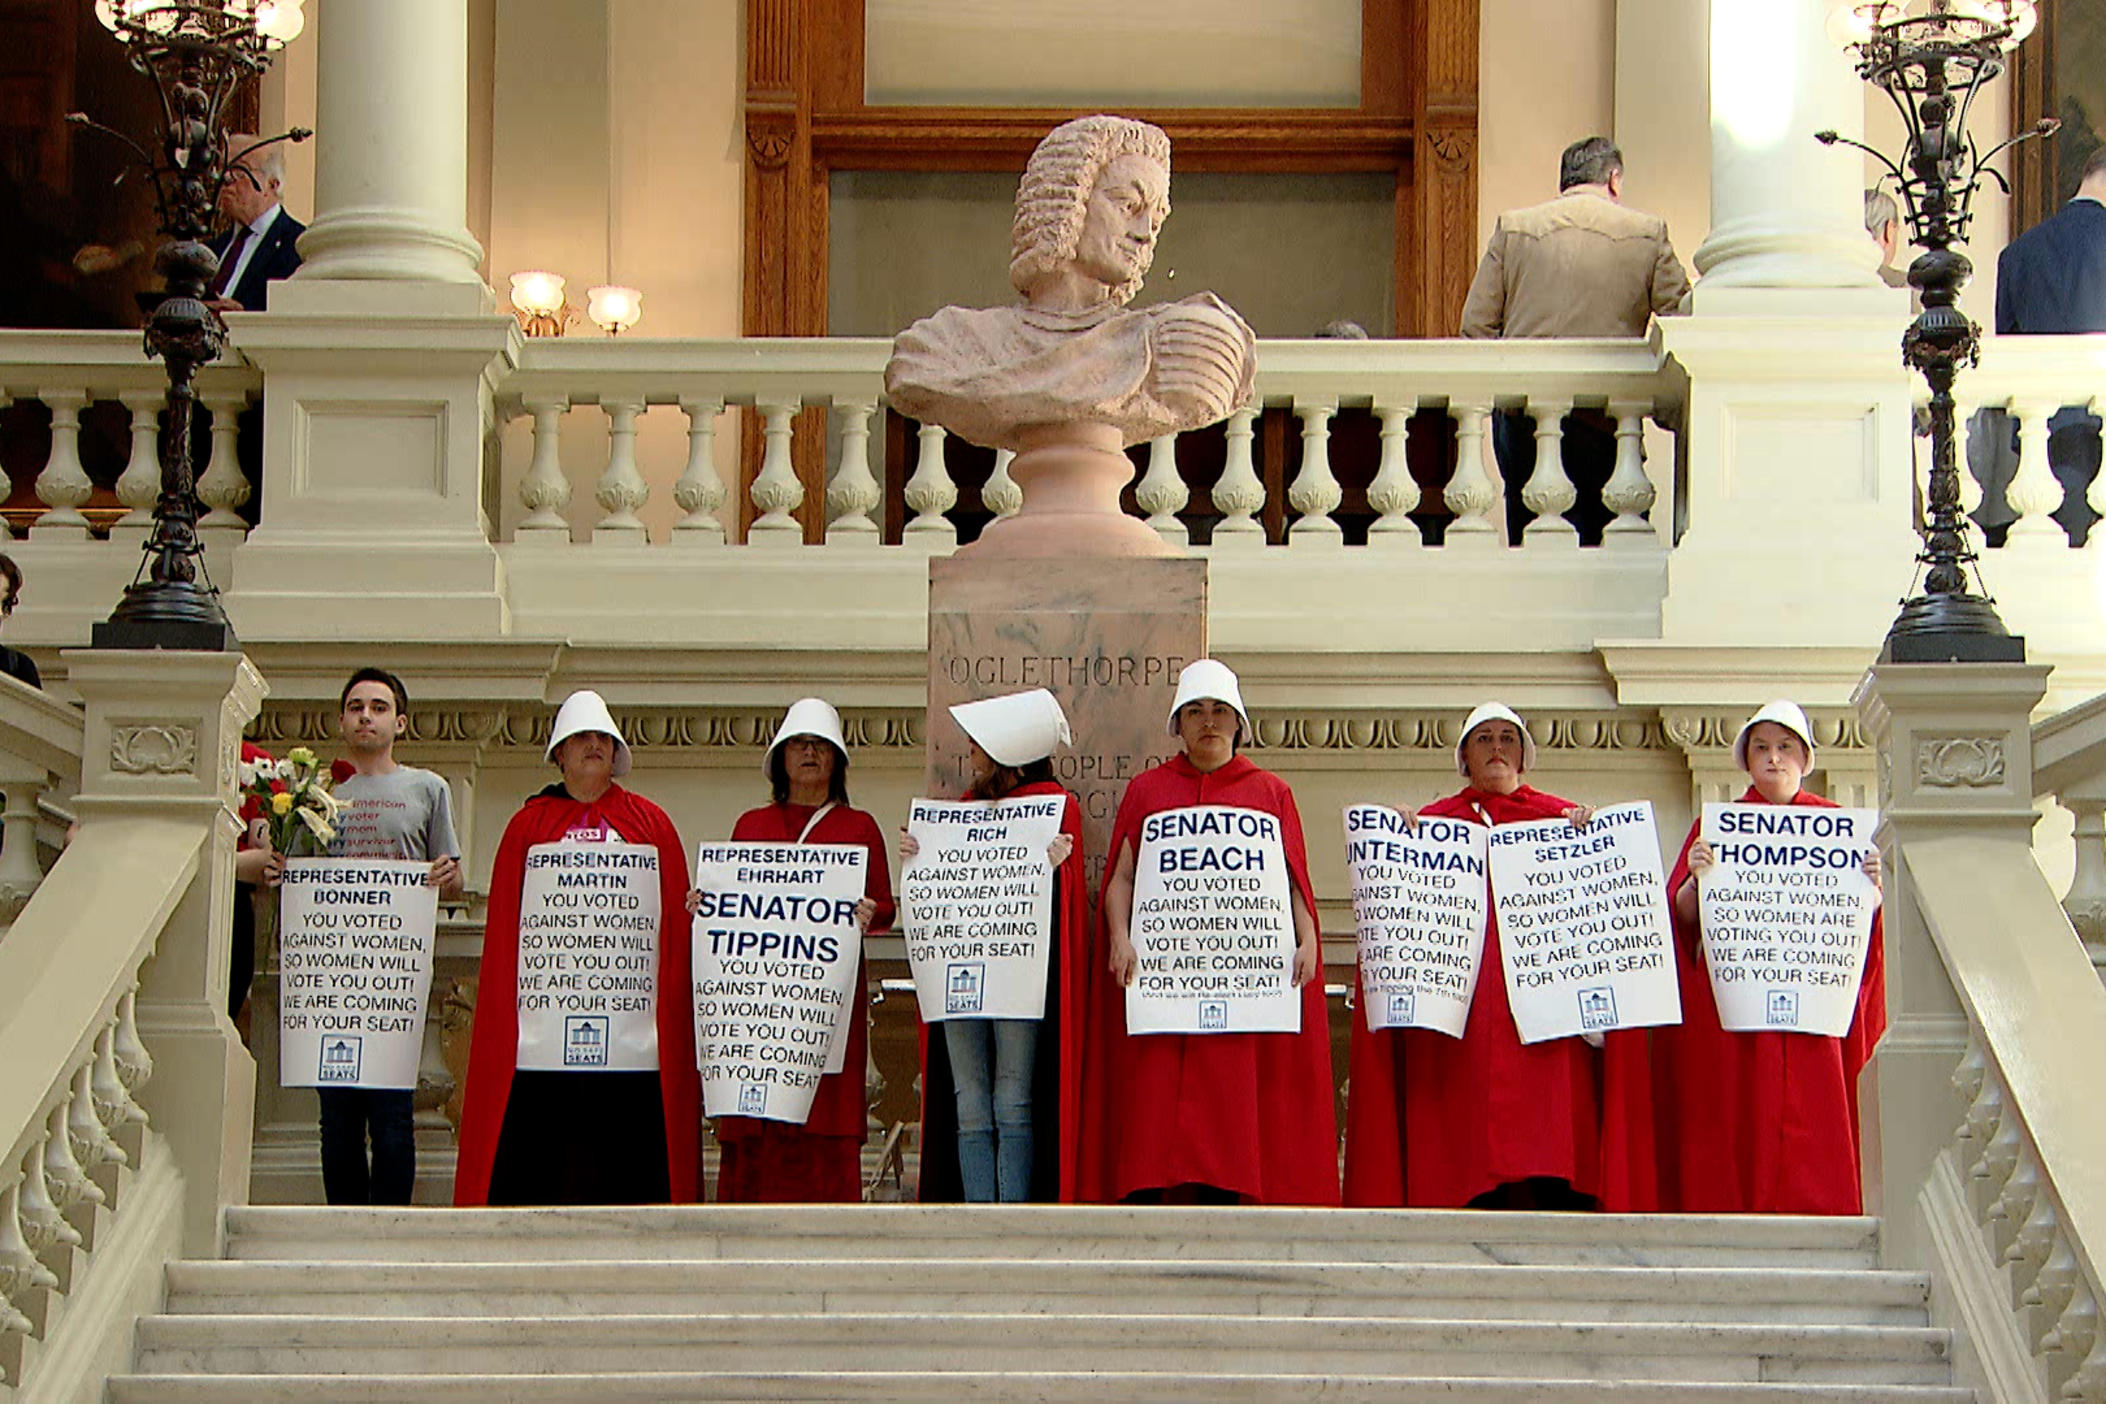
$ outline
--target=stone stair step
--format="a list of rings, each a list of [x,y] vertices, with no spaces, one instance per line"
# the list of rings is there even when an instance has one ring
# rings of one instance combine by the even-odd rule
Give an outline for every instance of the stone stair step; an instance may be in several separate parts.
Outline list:
[[[694,1315],[736,1313],[1052,1314],[1073,1312],[1282,1316],[1367,1316],[1475,1319],[1922,1325],[1928,1296],[1927,1278],[1911,1273],[1755,1268],[1529,1267],[1439,1263],[1285,1263],[1264,1260],[1222,1261],[972,1259],[907,1261],[861,1259],[503,1262],[258,1261],[179,1263],[168,1269],[168,1313],[186,1315],[277,1314],[436,1316]]]
[[[1413,1376],[1333,1375],[1329,1376],[1043,1372],[890,1373],[858,1371],[833,1374],[804,1372],[551,1375],[409,1375],[389,1377],[324,1375],[118,1376],[109,1381],[108,1404],[524,1404],[782,1404],[949,1404],[1128,1404],[1139,1398],[1158,1404],[1391,1404],[1431,1400],[1465,1404],[1976,1404],[1973,1391],[1952,1386],[1622,1381],[1547,1378],[1526,1380]]]
[[[1238,1356],[1268,1373],[1318,1376],[1336,1372],[1405,1375],[1919,1384],[1948,1383],[1945,1332],[1905,1327],[1523,1322],[1159,1315],[981,1316],[966,1336],[941,1317],[842,1313],[705,1317],[581,1316],[561,1319],[239,1316],[160,1316],[140,1321],[137,1366],[143,1373],[439,1373],[643,1371],[750,1371],[763,1362],[793,1359],[810,1371],[911,1370],[937,1357],[963,1371],[1062,1371],[1084,1360],[1097,1369],[1177,1373],[1207,1369],[1231,1375]]]
[[[902,1204],[822,1206],[662,1206],[592,1209],[345,1209],[248,1206],[228,1211],[230,1259],[450,1261],[604,1259],[612,1242],[640,1261],[721,1258],[1154,1258],[1346,1262],[1465,1262],[1540,1265],[1869,1269],[1877,1266],[1877,1220],[1868,1218],[1544,1214],[1422,1210],[1178,1209],[1083,1206],[951,1206]]]

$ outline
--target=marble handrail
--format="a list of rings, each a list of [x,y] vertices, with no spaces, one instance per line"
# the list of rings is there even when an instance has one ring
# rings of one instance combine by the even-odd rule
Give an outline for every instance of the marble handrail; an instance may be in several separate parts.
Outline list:
[[[2106,1401],[2106,1335],[2098,1316],[2106,1291],[2099,1267],[2106,1254],[2106,1123],[2097,1116],[2094,1093],[2096,1050],[2106,1043],[2106,995],[2023,840],[1973,834],[1917,838],[1902,849],[1907,878],[1968,1020],[1969,1044],[1952,1081],[1966,1108],[1934,1174],[1964,1209],[1980,1235],[1985,1272],[2006,1295],[2012,1333],[2031,1351],[2030,1365],[2051,1399]]]
[[[133,1009],[141,971],[198,869],[206,832],[197,825],[161,820],[105,819],[86,826],[0,944],[0,1063],[9,1073],[0,1083],[0,1373],[19,1386],[35,1344],[49,1337],[86,1262],[125,1201],[126,1171],[139,1166],[152,1130],[137,1094],[153,1070]]]

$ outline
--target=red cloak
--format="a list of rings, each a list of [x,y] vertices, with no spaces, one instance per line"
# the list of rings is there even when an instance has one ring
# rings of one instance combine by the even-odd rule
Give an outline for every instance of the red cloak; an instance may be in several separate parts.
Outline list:
[[[517,1059],[518,926],[526,853],[531,846],[558,841],[589,808],[602,817],[625,842],[652,845],[659,853],[661,902],[656,1000],[661,1092],[671,1201],[684,1204],[699,1199],[698,1154],[700,1087],[694,1046],[689,942],[683,913],[689,870],[677,832],[664,810],[616,784],[588,807],[554,787],[530,798],[508,823],[493,866],[455,1180],[455,1204],[467,1207],[486,1204]]]
[[[1060,828],[1073,842],[1069,857],[1056,869],[1053,906],[1054,942],[1049,954],[1047,1004],[1034,1065],[1033,1094],[1034,1148],[1033,1199],[1075,1202],[1085,990],[1088,966],[1088,910],[1080,801],[1053,780],[1023,783],[1005,797],[1063,796],[1066,801]],[[962,1199],[963,1191],[957,1160],[955,1088],[944,1040],[923,1023],[920,1028],[922,1068],[922,1125],[918,1201],[950,1202]]]
[[[1460,1207],[1503,1184],[1539,1177],[1560,1178],[1610,1211],[1652,1210],[1657,1199],[1646,1029],[1609,1032],[1599,1052],[1578,1036],[1521,1044],[1507,1001],[1496,917],[1488,923],[1478,982],[1461,1039],[1427,1029],[1368,1031],[1357,985],[1351,1037],[1344,1196],[1351,1206]],[[1421,809],[1421,814],[1503,825],[1561,817],[1573,803],[1524,786],[1506,797],[1471,788]]]
[[[720,1153],[717,1197],[719,1202],[856,1202],[862,1198],[861,1148],[867,1136],[868,995],[864,966],[860,956],[856,979],[845,1014],[850,1018],[842,1072],[821,1077],[804,1126],[747,1117],[721,1116],[714,1122]],[[732,834],[732,842],[797,842],[863,845],[869,853],[865,893],[878,907],[869,930],[882,931],[893,921],[894,903],[885,842],[877,822],[865,812],[837,803],[806,835],[804,831],[818,807],[781,803],[753,809],[739,817]]]
[[[1086,1002],[1076,1195],[1083,1202],[1115,1202],[1134,1192],[1190,1184],[1208,1185],[1262,1204],[1336,1205],[1338,1201],[1336,1112],[1329,1031],[1321,973],[1302,987],[1302,1021],[1299,1033],[1128,1035],[1125,1023],[1125,992],[1108,970],[1108,936],[1100,913],[1080,976]],[[1134,777],[1121,800],[1105,868],[1107,884],[1124,847],[1138,848],[1142,821],[1155,812],[1200,804],[1263,810],[1280,818],[1292,883],[1314,914],[1316,907],[1299,816],[1291,791],[1282,780],[1239,755],[1212,773],[1201,773],[1181,754]]]
[[[1683,1013],[1681,1026],[1655,1030],[1654,1060],[1664,1206],[1684,1212],[1740,1212],[1854,1215],[1863,1212],[1857,1079],[1885,1030],[1883,935],[1879,915],[1874,918],[1853,1024],[1842,1038],[1791,1032],[1724,1032],[1701,952],[1699,926],[1675,916],[1675,943]],[[1691,827],[1667,885],[1672,896],[1689,877],[1688,855],[1702,821]],[[1832,801],[1800,791],[1791,805],[1836,808]],[[1765,803],[1752,785],[1738,802]]]

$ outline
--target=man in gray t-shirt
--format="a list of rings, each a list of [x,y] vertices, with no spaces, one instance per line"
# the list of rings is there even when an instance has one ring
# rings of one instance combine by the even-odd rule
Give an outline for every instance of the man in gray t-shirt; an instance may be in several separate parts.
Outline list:
[[[329,855],[353,858],[431,860],[430,881],[446,899],[461,894],[463,880],[448,783],[433,772],[397,764],[391,750],[407,726],[407,695],[400,678],[375,667],[355,672],[342,692],[340,721],[351,773],[334,786],[333,793],[347,804]],[[414,1090],[318,1087],[321,1110],[322,1169],[327,1200],[332,1204],[409,1204],[415,1184]]]

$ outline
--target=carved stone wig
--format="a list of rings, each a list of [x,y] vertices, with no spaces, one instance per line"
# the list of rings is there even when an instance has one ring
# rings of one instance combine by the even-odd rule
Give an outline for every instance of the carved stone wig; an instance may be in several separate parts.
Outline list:
[[[1140,155],[1161,165],[1168,175],[1171,145],[1165,132],[1152,124],[1115,116],[1097,115],[1072,120],[1050,131],[1033,152],[1019,186],[1015,204],[1010,281],[1019,293],[1027,293],[1034,283],[1074,258],[1085,220],[1087,204],[1103,168],[1120,155]],[[1110,288],[1110,300],[1116,305],[1126,305],[1142,286],[1138,273],[1133,279]]]

